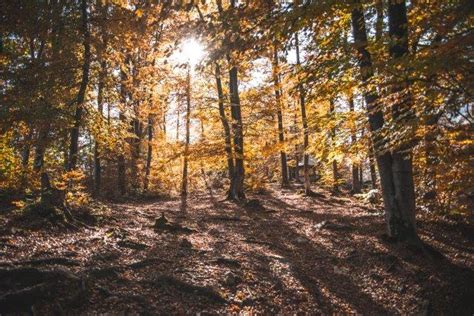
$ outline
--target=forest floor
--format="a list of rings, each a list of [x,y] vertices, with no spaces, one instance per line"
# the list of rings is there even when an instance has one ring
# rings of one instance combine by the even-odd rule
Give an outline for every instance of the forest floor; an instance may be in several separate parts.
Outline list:
[[[474,256],[472,226],[420,216],[417,228],[424,242],[443,254],[443,258],[430,257],[399,244],[390,243],[383,238],[384,220],[379,208],[366,205],[347,195],[334,196],[322,191],[315,197],[304,197],[292,189],[275,191],[249,197],[261,202],[241,205],[222,200],[222,196],[206,194],[190,196],[185,206],[179,199],[166,199],[107,204],[108,208],[97,215],[98,221],[89,228],[74,229],[52,226],[47,229],[28,228],[16,211],[0,212],[0,311],[31,311],[35,314],[88,314],[124,312],[134,314],[204,314],[250,312],[261,314],[330,313],[337,312],[379,315],[392,314],[472,314],[474,310]],[[162,212],[169,221],[155,229],[153,225]]]

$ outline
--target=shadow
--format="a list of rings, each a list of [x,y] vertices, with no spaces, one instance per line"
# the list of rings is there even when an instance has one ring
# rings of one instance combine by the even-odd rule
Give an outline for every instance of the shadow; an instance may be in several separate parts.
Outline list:
[[[322,238],[310,239],[290,226],[287,220],[282,220],[282,214],[289,216],[284,210],[279,214],[262,212],[261,216],[265,219],[252,234],[253,238],[269,246],[269,250],[274,251],[288,260],[293,269],[295,275],[312,296],[323,308],[325,314],[341,310],[330,308],[335,305],[333,295],[348,304],[358,312],[377,314],[398,313],[390,304],[381,304],[368,295],[358,283],[358,276],[350,273],[351,269],[364,270],[372,278],[379,282],[386,280],[403,284],[390,290],[403,297],[406,290],[405,284],[417,284],[422,290],[416,297],[425,301],[429,310],[445,313],[468,314],[474,310],[474,303],[468,297],[474,297],[474,272],[470,268],[458,265],[445,258],[435,259],[422,253],[416,249],[412,249],[402,244],[384,243],[379,237],[386,228],[381,216],[357,216],[310,212],[306,211],[294,212],[294,206],[268,194],[264,200],[266,204],[292,209],[291,215],[304,217],[314,220],[329,219],[352,225],[349,231],[326,231],[322,236],[324,243],[316,242]],[[437,250],[432,244],[427,243],[427,247]],[[443,229],[434,225],[438,230],[438,236]],[[348,238],[352,238],[351,243],[343,242]],[[315,261],[321,263],[318,267],[314,268]],[[328,240],[332,245],[332,249],[327,246]],[[446,241],[445,237],[441,237],[440,241]],[[460,240],[470,240],[467,236]],[[367,237],[372,240],[367,243]],[[332,295],[326,295],[329,291]]]

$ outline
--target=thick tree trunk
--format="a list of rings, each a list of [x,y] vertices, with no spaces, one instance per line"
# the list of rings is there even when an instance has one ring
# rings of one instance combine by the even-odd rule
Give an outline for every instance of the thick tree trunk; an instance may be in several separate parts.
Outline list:
[[[304,182],[304,186],[305,194],[308,195],[312,194],[309,175],[309,153],[308,155],[307,150],[309,143],[309,135],[307,119],[306,111],[305,96],[303,87],[301,83],[298,83],[298,86],[300,102],[302,120],[303,130],[303,162]],[[301,64],[300,59],[299,42],[298,38],[298,34],[296,32],[295,37],[295,45],[298,70]]]
[[[234,163],[232,153],[231,133],[229,123],[225,112],[224,101],[225,99],[223,90],[220,69],[219,65],[216,61],[215,66],[215,72],[216,82],[218,97],[218,103],[220,119],[223,126],[224,134],[225,146],[225,150],[227,158],[227,162],[228,174],[230,180],[232,180],[233,175],[234,171]]]
[[[353,36],[358,55],[358,59],[363,86],[368,89],[363,93],[366,101],[370,127],[381,181],[382,192],[384,203],[387,227],[389,236],[398,240],[403,240],[408,238],[412,240],[418,240],[416,233],[414,222],[414,208],[414,196],[411,191],[413,182],[409,178],[399,176],[404,172],[408,171],[411,166],[411,161],[408,163],[401,163],[400,157],[396,156],[397,163],[394,166],[394,160],[389,152],[382,149],[385,141],[380,134],[380,130],[384,124],[384,120],[383,113],[377,105],[379,99],[375,89],[371,87],[370,81],[373,75],[373,69],[370,52],[367,49],[368,44],[365,26],[365,22],[361,4],[359,0],[355,0],[352,15]],[[408,189],[403,189],[400,185],[407,185]]]
[[[77,164],[79,132],[82,118],[83,107],[89,78],[89,73],[91,53],[90,48],[90,32],[88,26],[87,0],[82,0],[81,3],[82,27],[84,52],[82,70],[82,78],[77,97],[77,100],[74,118],[74,124],[70,134],[71,135],[69,155],[69,159],[68,170],[72,170],[76,168]]]
[[[415,190],[413,177],[412,154],[411,146],[408,142],[403,141],[402,145],[394,149],[392,154],[393,158],[393,171],[396,195],[400,210],[402,219],[402,223],[399,229],[401,234],[406,234],[399,237],[412,239],[417,238],[415,222]],[[388,10],[390,44],[390,54],[392,59],[396,60],[408,54],[408,24],[406,8],[406,2],[403,0],[398,2],[389,1]],[[393,84],[392,93],[398,94],[402,93],[403,96],[397,99],[396,103],[392,105],[393,120],[402,126],[413,117],[411,105],[410,95],[403,91],[406,86],[406,82]]]
[[[352,193],[360,193],[361,191],[361,182],[362,180],[360,175],[359,174],[359,169],[362,170],[358,164],[353,162],[352,165]],[[356,133],[356,127],[354,122],[354,126],[351,126],[351,145],[352,143],[353,147],[357,140]],[[352,93],[350,96],[349,103],[349,109],[352,115],[353,113],[354,115],[354,101]]]
[[[283,148],[285,140],[284,133],[283,118],[282,109],[281,90],[281,86],[279,76],[279,72],[278,51],[275,45],[273,53],[273,63],[272,67],[273,73],[273,78],[275,94],[277,111],[278,129],[278,137],[280,146]],[[288,171],[286,150],[280,150],[281,180],[281,186],[285,187],[289,186]]]
[[[185,125],[185,144],[183,158],[182,186],[181,187],[181,196],[186,197],[188,193],[188,165],[190,137],[190,123],[191,101],[191,82],[190,69],[190,65],[188,64],[187,76],[186,97],[186,102]]]

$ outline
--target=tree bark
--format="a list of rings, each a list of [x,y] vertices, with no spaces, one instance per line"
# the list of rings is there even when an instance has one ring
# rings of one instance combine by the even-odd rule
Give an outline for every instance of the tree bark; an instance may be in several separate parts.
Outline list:
[[[352,19],[353,36],[359,65],[362,84],[366,88],[364,95],[366,102],[370,128],[376,156],[381,182],[382,191],[388,235],[393,238],[398,240],[413,239],[418,240],[414,223],[414,214],[409,214],[411,207],[408,211],[403,209],[406,205],[415,203],[401,200],[415,198],[409,193],[410,189],[404,190],[400,188],[401,183],[400,178],[395,179],[394,170],[396,170],[398,177],[400,171],[406,171],[393,168],[393,159],[390,152],[382,148],[385,140],[380,136],[380,130],[384,125],[384,120],[383,113],[377,105],[379,98],[377,93],[370,83],[373,75],[373,67],[371,59],[371,55],[367,49],[368,43],[362,6],[359,0],[355,0],[352,12]],[[406,184],[410,185],[408,179]]]
[[[101,27],[102,39],[100,55],[101,60],[100,62],[100,66],[98,82],[98,90],[97,94],[98,110],[101,119],[103,118],[104,94],[104,88],[107,69],[107,63],[104,56],[107,48],[107,42],[105,26],[107,19],[107,6],[100,5],[99,9],[101,12],[103,21]],[[98,195],[101,189],[101,179],[102,173],[100,145],[98,140],[96,139],[95,143],[94,154],[94,180],[95,184],[94,186],[95,194]]]
[[[147,136],[148,134],[147,154],[145,171],[144,188],[144,192],[148,191],[149,182],[149,178],[151,170],[152,155],[153,151],[152,143],[153,137],[154,123],[154,119],[151,113],[148,117]]]
[[[83,107],[89,78],[90,60],[91,56],[90,45],[90,32],[88,26],[87,0],[81,0],[81,8],[83,41],[84,52],[82,70],[82,78],[77,97],[77,100],[74,118],[74,124],[70,134],[71,139],[70,141],[69,160],[68,171],[72,170],[76,168],[77,164],[79,132],[82,118]]]
[[[224,130],[225,149],[227,160],[228,176],[231,181],[233,176],[234,170],[234,163],[232,153],[231,133],[229,123],[225,111],[224,102],[225,98],[224,96],[221,77],[220,68],[219,64],[216,61],[215,66],[215,72],[216,82],[218,97],[218,103],[220,119]]]
[[[101,159],[100,144],[97,138],[95,142],[94,155],[94,170],[95,194],[98,195],[101,189],[101,170],[102,172]],[[102,120],[103,112],[103,105],[104,83],[106,72],[106,61],[102,60],[100,64],[101,66],[99,76],[97,101],[98,103],[98,112]]]
[[[358,164],[353,162],[352,165],[352,193],[360,193],[361,191],[361,178],[359,174],[359,168],[361,171],[361,169]],[[352,143],[353,147],[357,140],[356,133],[356,127],[354,122],[354,126],[351,126],[351,145]],[[349,101],[349,107],[351,114],[354,114],[354,99],[352,93],[351,93]]]
[[[238,71],[236,66],[231,66],[229,73],[229,86],[231,106],[231,112],[233,136],[235,159],[235,167],[231,183],[230,198],[236,200],[240,200],[245,199],[244,186],[245,169],[244,168],[244,154],[243,131],[241,112],[240,101],[238,87]]]
[[[229,191],[228,198],[234,200],[245,200],[244,185],[245,172],[244,163],[244,152],[243,129],[240,100],[238,88],[238,69],[232,58],[232,51],[227,51],[227,58],[229,65],[229,86],[231,109],[233,140],[234,147],[233,150],[235,157],[234,170]],[[222,18],[223,12],[222,2],[220,0],[216,1],[218,10],[225,28],[229,31],[231,31],[229,25],[223,17]],[[231,1],[230,8],[233,9],[235,5],[235,1]]]
[[[411,144],[405,140],[401,145],[394,148],[392,153],[393,161],[392,169],[394,176],[395,191],[401,214],[401,224],[399,228],[400,238],[417,239],[415,220],[415,190],[413,177],[412,154]],[[388,10],[390,45],[389,49],[391,57],[395,61],[408,54],[408,24],[405,0],[401,1],[389,1]],[[412,112],[410,95],[403,90],[407,87],[407,82],[403,82],[394,84],[391,89],[393,94],[400,94],[403,96],[395,98],[398,100],[392,105],[392,113],[394,121],[403,127],[412,116]]]
[[[187,69],[186,92],[186,103],[185,126],[185,143],[183,157],[183,168],[182,177],[181,196],[186,197],[188,193],[188,158],[189,154],[190,134],[190,123],[191,101],[191,84],[190,65],[188,62]]]
[[[331,161],[332,166],[333,180],[333,191],[335,192],[339,192],[339,183],[338,185],[339,180],[338,167],[336,159],[333,158],[332,163]],[[335,105],[334,100],[331,99],[330,102],[329,114],[331,118],[331,120],[335,121]],[[331,144],[334,148],[335,144],[336,130],[335,126],[330,129]]]
[[[298,86],[299,94],[301,111],[303,130],[303,160],[304,182],[304,186],[305,194],[308,195],[312,194],[309,175],[309,153],[308,155],[307,150],[309,143],[309,135],[307,119],[306,111],[305,98],[304,90],[302,85],[299,81]],[[297,63],[298,70],[301,64],[300,61],[300,55],[298,35],[296,32],[295,37],[295,43]],[[298,171],[298,166],[299,162],[297,160],[297,173]]]
[[[117,184],[119,192],[122,196],[126,194],[127,189],[126,174],[126,169],[124,152],[125,150],[124,146],[124,142],[122,139],[121,143],[122,147],[117,159]],[[120,76],[121,74],[121,80],[120,89],[121,101],[125,106],[127,102],[127,92],[125,84],[127,75],[124,69],[121,69]],[[125,122],[126,118],[122,110],[120,110],[119,115],[119,119],[121,123]],[[128,65],[129,61],[129,57],[127,57],[124,64]]]
[[[278,51],[276,46],[274,46],[272,67],[273,73],[273,78],[275,94],[277,111],[278,137],[280,146],[283,148],[285,142],[283,120],[282,107],[282,103],[281,96],[282,98],[281,89],[281,85],[279,77],[279,72]],[[289,187],[288,171],[286,150],[280,150],[281,182],[282,187]]]

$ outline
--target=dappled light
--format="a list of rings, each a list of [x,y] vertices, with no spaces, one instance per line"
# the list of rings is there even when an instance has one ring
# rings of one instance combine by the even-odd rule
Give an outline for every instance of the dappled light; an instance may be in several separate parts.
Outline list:
[[[474,279],[473,220],[474,200],[473,136],[472,5],[466,1],[349,0],[333,1],[255,1],[34,0],[28,1],[0,1],[0,315],[303,315],[324,314],[415,315],[474,315]]]

